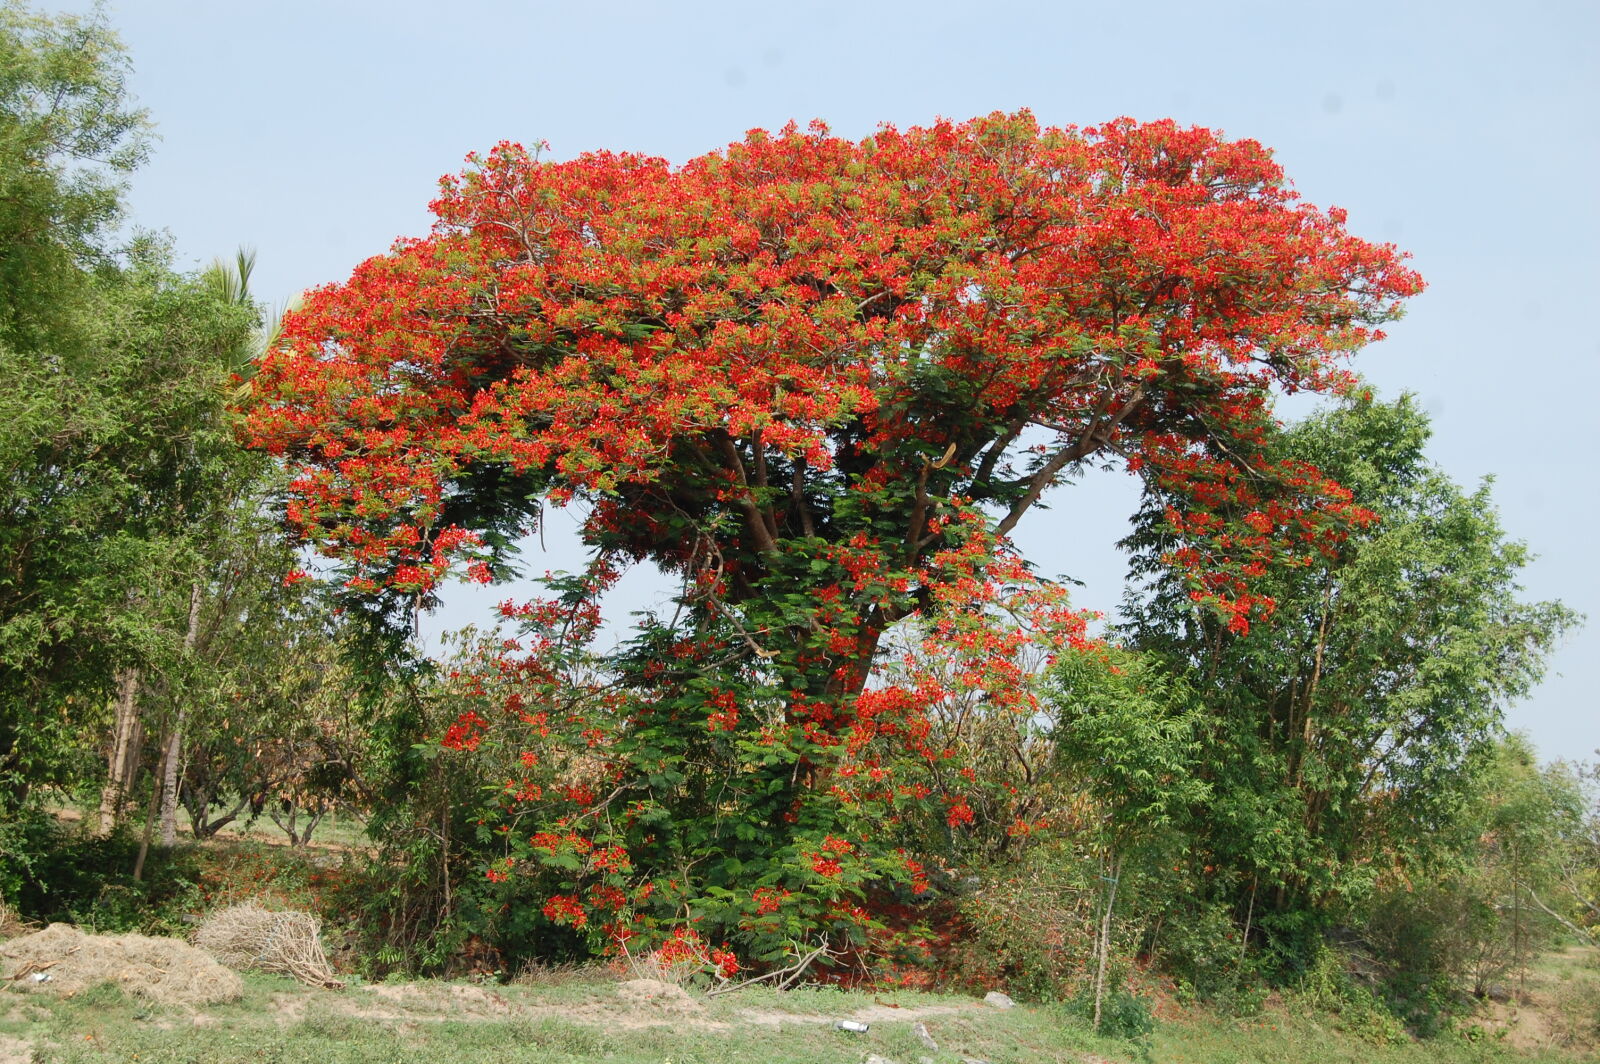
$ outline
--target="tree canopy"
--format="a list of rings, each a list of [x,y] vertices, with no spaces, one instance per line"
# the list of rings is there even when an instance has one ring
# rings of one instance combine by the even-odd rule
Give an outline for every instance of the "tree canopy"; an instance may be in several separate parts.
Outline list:
[[[657,158],[601,152],[558,163],[505,143],[443,183],[434,232],[361,265],[349,281],[313,292],[261,369],[249,423],[254,440],[300,466],[292,516],[310,536],[355,565],[354,587],[427,590],[456,551],[478,539],[496,548],[549,498],[587,500],[586,541],[612,556],[649,559],[695,583],[704,608],[747,606],[786,565],[877,572],[883,579],[845,592],[865,645],[898,616],[930,605],[928,561],[965,534],[961,515],[983,508],[1002,537],[1062,474],[1093,459],[1119,459],[1176,500],[1196,549],[1180,559],[1208,577],[1207,593],[1244,620],[1255,605],[1239,577],[1290,534],[1314,542],[1349,513],[1348,495],[1307,466],[1269,463],[1259,449],[1270,392],[1337,387],[1342,357],[1370,340],[1422,284],[1395,249],[1346,234],[1343,212],[1301,205],[1265,148],[1165,122],[1041,130],[1026,112],[842,140],[821,128],[762,133],[676,168]],[[750,634],[771,654],[810,640],[805,622],[763,615]],[[852,652],[829,658],[860,680]],[[1248,523],[1220,519],[1223,499]]]
[[[680,984],[791,986],[819,962],[841,980],[1007,989],[1082,1012],[1105,1035],[1149,1032],[1137,970],[1241,1012],[1258,1009],[1267,982],[1340,997],[1341,1024],[1371,1021],[1368,985],[1335,981],[1336,956],[1358,935],[1395,1016],[1425,1027],[1451,1008],[1453,982],[1470,973],[1481,992],[1559,932],[1592,941],[1599,916],[1594,768],[1535,765],[1531,748],[1500,733],[1503,707],[1531,690],[1571,612],[1520,598],[1525,548],[1505,538],[1486,485],[1464,491],[1424,457],[1429,424],[1411,401],[1376,402],[1345,364],[1422,286],[1397,249],[1351,236],[1342,211],[1304,205],[1263,146],[1166,121],[1042,129],[1026,111],[842,139],[819,124],[761,132],[686,163],[600,151],[562,162],[505,142],[442,181],[433,228],[309,295],[278,330],[250,292],[253,252],[186,276],[160,239],[121,228],[122,180],[145,154],[145,118],[126,91],[127,59],[103,16],[40,15],[0,0],[0,895],[0,910],[115,929],[185,928],[195,907],[284,885],[338,926],[362,972],[493,970],[614,953]],[[1139,477],[1125,624],[1095,639],[1061,584],[1038,577],[1009,538],[1055,488],[1094,466]],[[590,563],[423,656],[410,624],[451,576],[503,582],[550,505],[578,508]],[[220,828],[267,817],[299,848],[334,811],[354,813],[365,837],[330,878],[293,859],[269,882],[252,856],[219,877]],[[641,562],[681,579],[675,598],[605,648],[601,599],[626,566]],[[1286,428],[1272,414],[1278,396],[1308,389],[1340,400]]]

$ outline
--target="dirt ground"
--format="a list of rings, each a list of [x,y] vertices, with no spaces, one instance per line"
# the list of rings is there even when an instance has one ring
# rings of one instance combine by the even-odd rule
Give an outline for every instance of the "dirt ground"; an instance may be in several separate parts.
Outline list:
[[[779,1027],[785,1024],[831,1024],[843,1018],[864,1022],[912,1022],[929,1017],[954,1015],[964,1011],[981,1012],[988,1008],[979,1001],[965,1007],[949,1004],[906,1006],[883,1002],[842,1012],[827,1013],[756,1007],[712,1010],[705,1000],[672,983],[640,979],[594,986],[582,995],[562,994],[562,1000],[550,1002],[531,1000],[522,989],[448,983],[402,983],[352,987],[339,994],[313,996],[302,992],[274,993],[270,1007],[283,1025],[303,1021],[310,1005],[325,1013],[404,1024],[470,1019],[556,1019],[610,1029],[632,1030],[660,1026],[726,1031],[742,1026]]]
[[[1526,978],[1507,980],[1508,1000],[1484,1002],[1477,1026],[1514,1049],[1529,1051],[1563,1048],[1585,1052],[1600,1060],[1600,1047],[1594,1003],[1600,996],[1600,971],[1595,970],[1591,951],[1577,946],[1545,957],[1528,972]]]

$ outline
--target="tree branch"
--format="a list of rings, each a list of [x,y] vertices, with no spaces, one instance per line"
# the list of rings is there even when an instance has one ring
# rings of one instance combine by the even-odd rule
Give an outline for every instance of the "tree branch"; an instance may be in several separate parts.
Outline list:
[[[758,428],[753,431],[751,443],[754,465],[754,487],[764,495],[769,485],[767,464],[764,451],[762,431]],[[757,503],[771,537],[775,540],[779,534],[776,516],[771,507]]]
[[[753,497],[743,462],[731,437],[724,435],[721,439],[721,447],[730,469],[734,472],[743,491],[737,500],[746,517],[746,522],[758,549],[765,553],[777,553],[777,545],[774,537],[768,527],[761,508]]]
[[[795,459],[791,482],[791,494],[793,506],[800,521],[802,533],[807,537],[814,537],[816,533],[813,516],[804,494],[804,475],[806,467],[805,457]]]
[[[1009,424],[1001,435],[996,438],[990,446],[972,480],[969,491],[976,498],[989,481],[1001,456],[1027,425],[1029,418],[1024,414]]]
[[[1111,446],[1111,434],[1142,402],[1144,395],[1142,388],[1137,388],[1113,417],[1102,422],[1097,415],[1075,443],[1058,451],[1030,480],[1028,490],[999,524],[996,531],[999,536],[1006,536],[1066,466],[1085,457],[1100,447]]]
[[[1591,944],[1600,944],[1600,937],[1591,929],[1586,929],[1564,917],[1553,910],[1526,884],[1521,884],[1529,898],[1536,906],[1570,932]]]

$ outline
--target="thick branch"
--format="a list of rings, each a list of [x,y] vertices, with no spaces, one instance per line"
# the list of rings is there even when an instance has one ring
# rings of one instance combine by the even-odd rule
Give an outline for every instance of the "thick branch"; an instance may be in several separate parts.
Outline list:
[[[1027,492],[1012,508],[999,524],[996,531],[998,536],[1005,536],[1014,528],[1028,508],[1032,506],[1067,465],[1084,457],[1095,449],[1095,430],[1091,429],[1075,443],[1056,452],[1045,465],[1031,478]]]
[[[992,442],[971,482],[970,493],[975,497],[980,497],[992,476],[1000,458],[1011,444],[1028,424],[1028,417],[1024,415],[1019,417],[1007,426],[1004,432]]]
[[[925,460],[918,472],[916,483],[916,495],[912,512],[910,516],[906,538],[909,564],[914,564],[916,560],[917,546],[924,527],[929,500],[926,489],[931,464]]]
[[[1528,885],[1522,884],[1523,888],[1527,893],[1530,900],[1547,915],[1556,921],[1567,930],[1585,941],[1592,943],[1600,942],[1593,930],[1584,928],[1551,909]]]
[[[1094,419],[1075,443],[1058,451],[1030,480],[1027,492],[1013,507],[997,527],[997,535],[1005,536],[1014,528],[1024,514],[1039,498],[1066,466],[1085,457],[1099,448],[1110,445],[1113,432],[1142,402],[1143,389],[1136,389],[1116,415],[1105,421]]]
[[[767,462],[765,456],[762,432],[758,427],[752,435],[752,446],[754,465],[754,486],[765,498],[765,489],[769,486]],[[772,507],[758,504],[759,508],[767,527],[769,533],[775,541],[778,535],[778,524]]]
[[[724,436],[721,441],[722,450],[730,468],[735,474],[743,490],[737,501],[746,516],[746,523],[759,550],[765,553],[777,553],[777,545],[774,537],[768,527],[761,509],[752,495],[743,462],[731,437]]]
[[[816,533],[813,517],[804,493],[804,477],[806,465],[804,456],[795,460],[791,482],[791,492],[793,507],[799,519],[803,536],[814,537]]]

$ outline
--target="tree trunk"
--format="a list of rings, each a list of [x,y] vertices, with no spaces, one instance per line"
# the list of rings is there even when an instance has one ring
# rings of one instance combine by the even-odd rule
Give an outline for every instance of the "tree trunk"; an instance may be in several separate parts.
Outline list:
[[[177,812],[177,792],[185,713],[180,707],[174,721],[162,763],[163,773],[161,783],[160,820],[160,845],[169,848],[176,844]]]
[[[107,777],[102,792],[99,814],[99,831],[101,835],[110,835],[120,822],[124,805],[132,791],[139,763],[143,737],[143,724],[139,716],[137,698],[140,675],[138,669],[122,669],[117,674],[117,694],[111,747],[109,752]]]
[[[1106,900],[1101,922],[1098,947],[1099,954],[1095,982],[1095,992],[1093,1018],[1093,1028],[1097,1034],[1101,1026],[1103,1001],[1108,964],[1111,924],[1114,904],[1120,880],[1122,858],[1119,853],[1113,857],[1110,867]]]
[[[291,848],[297,847],[300,842],[297,826],[300,809],[298,802],[286,799],[280,804],[269,805],[267,810],[269,818],[283,831],[288,838]],[[281,816],[279,810],[283,810]]]
[[[191,835],[195,840],[211,838],[216,835],[220,829],[237,819],[245,809],[250,800],[248,795],[238,796],[233,806],[225,812],[213,818],[211,811],[214,805],[218,805],[216,783],[209,780],[203,788],[179,787],[180,803],[188,813],[191,824]]]
[[[152,788],[149,802],[146,810],[143,830],[140,843],[132,873],[132,879],[137,882],[142,880],[142,875],[151,844],[162,792],[159,784]],[[165,760],[171,750],[170,741],[164,741],[162,745],[166,753],[163,758],[162,773],[163,779],[166,774]]]
[[[161,784],[160,825],[160,841],[162,846],[169,848],[176,844],[179,769],[183,743],[186,708],[180,700],[169,737]],[[183,648],[186,656],[192,654],[197,638],[201,599],[201,586],[198,580],[191,584],[189,609]]]

